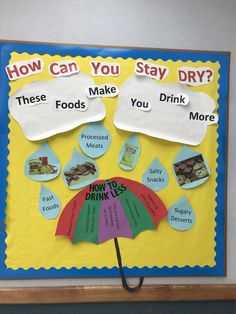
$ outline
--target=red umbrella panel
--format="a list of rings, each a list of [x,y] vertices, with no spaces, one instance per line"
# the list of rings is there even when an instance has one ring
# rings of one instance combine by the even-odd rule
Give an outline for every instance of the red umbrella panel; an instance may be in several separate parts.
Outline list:
[[[128,287],[123,270],[120,252],[117,237],[135,238],[141,232],[147,230],[154,230],[158,224],[168,213],[166,207],[156,193],[144,185],[139,182],[119,177],[115,177],[108,180],[100,180],[95,182],[81,191],[74,197],[70,201],[64,209],[61,215],[57,226],[56,235],[63,235],[68,237],[73,243],[84,242],[102,243],[110,239],[114,239],[119,267],[123,284],[126,289],[130,291],[136,291],[141,285],[135,288]],[[140,283],[144,280],[142,277]]]

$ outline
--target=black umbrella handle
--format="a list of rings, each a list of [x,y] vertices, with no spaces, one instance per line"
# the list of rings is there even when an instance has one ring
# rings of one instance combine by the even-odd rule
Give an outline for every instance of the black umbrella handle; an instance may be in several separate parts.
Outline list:
[[[119,244],[117,238],[114,238],[115,247],[116,251],[117,259],[119,267],[120,275],[122,282],[123,288],[130,292],[137,292],[141,287],[143,283],[144,279],[144,277],[140,277],[138,286],[134,287],[130,287],[127,282],[126,279],[126,277],[123,268],[122,264],[122,260],[120,251]]]

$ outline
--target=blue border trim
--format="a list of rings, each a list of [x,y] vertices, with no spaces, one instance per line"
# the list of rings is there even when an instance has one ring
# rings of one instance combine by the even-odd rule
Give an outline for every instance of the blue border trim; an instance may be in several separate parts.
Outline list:
[[[134,267],[130,269],[124,266],[124,269],[127,276],[220,276],[225,276],[225,229],[226,179],[227,129],[227,109],[229,61],[229,53],[219,52],[202,52],[186,51],[154,50],[119,48],[109,48],[77,46],[70,46],[39,44],[15,43],[9,43],[0,43],[1,58],[0,59],[0,149],[1,153],[0,174],[0,274],[0,278],[10,279],[15,278],[60,278],[83,277],[112,277],[119,276],[119,272],[117,267],[109,269],[105,267],[101,269],[95,267],[91,269],[84,268],[78,269],[74,268],[68,269],[64,268],[58,269],[53,268],[47,269],[41,268],[37,270],[32,268],[25,270],[21,268],[15,270],[7,269],[4,262],[6,258],[5,251],[6,247],[5,238],[6,238],[5,225],[6,192],[7,186],[8,145],[9,141],[8,136],[9,131],[8,126],[9,121],[8,114],[8,96],[9,88],[7,76],[5,72],[5,67],[9,62],[11,52],[14,51],[20,53],[26,52],[30,54],[36,53],[43,54],[47,53],[53,55],[58,54],[62,56],[67,55],[75,56],[79,55],[83,57],[89,56],[96,57],[98,56],[105,57],[111,56],[115,58],[120,57],[124,58],[161,59],[165,60],[200,61],[204,62],[208,61],[220,63],[219,96],[218,102],[219,104],[218,151],[217,186],[216,229],[215,246],[216,255],[215,259],[216,263],[215,267],[206,266],[202,267],[197,266],[193,267],[186,266],[181,268],[175,266],[171,268],[166,267],[160,268],[156,267],[150,268],[146,267],[140,268]]]

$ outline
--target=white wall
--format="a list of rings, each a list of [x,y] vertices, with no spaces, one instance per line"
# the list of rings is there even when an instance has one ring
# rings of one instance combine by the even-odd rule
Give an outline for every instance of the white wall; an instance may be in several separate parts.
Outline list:
[[[56,42],[64,43],[118,45],[165,48],[220,50],[231,51],[231,74],[230,97],[229,132],[229,165],[228,188],[228,275],[224,278],[146,278],[144,283],[236,283],[236,165],[236,147],[235,143],[236,125],[236,11],[236,0],[130,0],[0,0],[0,39],[35,41]],[[71,279],[59,280],[0,281],[0,286],[30,286],[88,284],[120,284],[119,279]]]

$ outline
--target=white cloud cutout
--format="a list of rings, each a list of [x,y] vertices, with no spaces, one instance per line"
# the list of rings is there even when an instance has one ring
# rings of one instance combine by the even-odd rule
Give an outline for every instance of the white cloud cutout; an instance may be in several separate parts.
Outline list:
[[[212,114],[216,105],[212,97],[202,92],[195,91],[180,83],[158,83],[151,78],[132,76],[126,80],[120,89],[119,102],[114,118],[114,123],[117,128],[128,131],[142,133],[150,136],[191,145],[198,145],[203,139],[206,133],[208,124],[216,123],[218,118],[216,114]],[[186,95],[190,102],[186,105],[179,105],[164,101],[160,101],[160,92],[172,96]],[[132,105],[131,99],[144,102],[144,106],[148,104],[151,110],[146,111]],[[192,111],[192,117],[197,115],[208,119],[207,121],[193,120],[188,119]],[[209,121],[209,116],[214,117],[214,121]]]
[[[104,119],[105,115],[105,107],[103,103],[99,98],[91,99],[87,99],[85,92],[87,86],[94,85],[93,81],[88,75],[81,73],[65,77],[61,77],[48,81],[35,81],[23,87],[10,96],[9,101],[9,110],[15,120],[19,123],[23,130],[25,135],[29,140],[34,141],[44,139],[59,133],[68,131],[85,123],[97,121]],[[29,104],[31,96],[32,102]],[[47,96],[42,98],[42,95]]]

